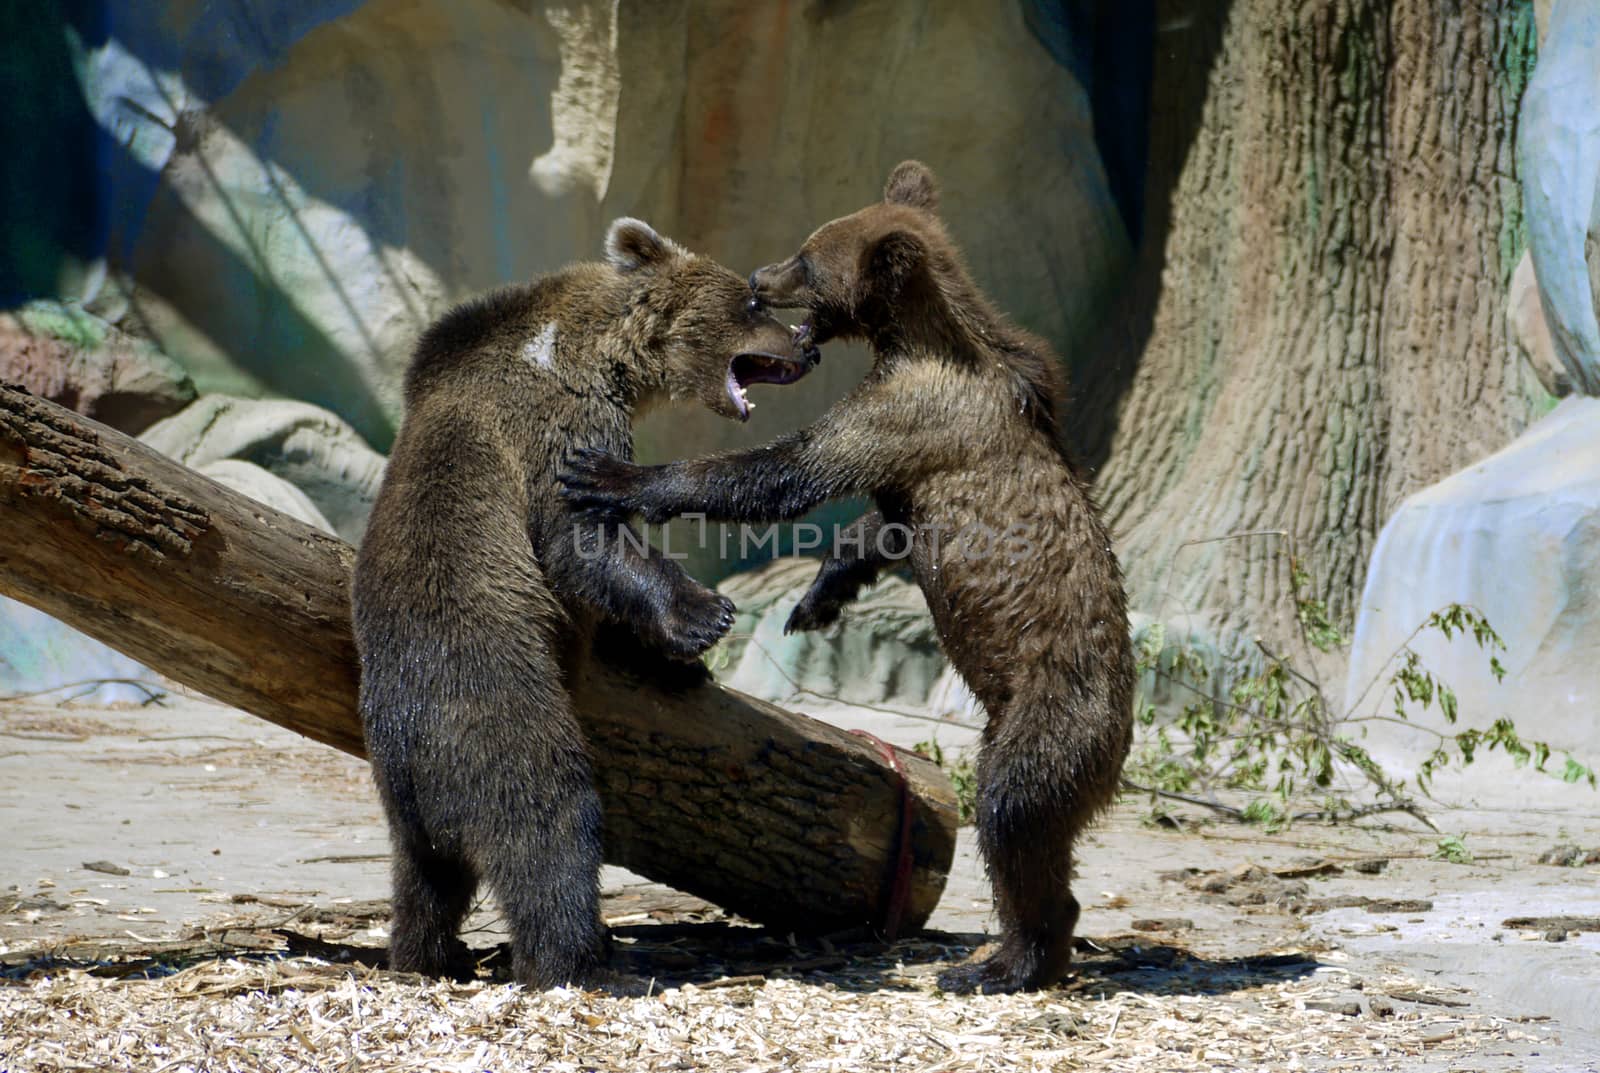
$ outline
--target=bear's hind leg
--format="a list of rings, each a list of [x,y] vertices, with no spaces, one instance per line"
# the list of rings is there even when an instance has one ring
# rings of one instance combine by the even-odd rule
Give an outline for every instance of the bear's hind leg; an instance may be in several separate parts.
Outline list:
[[[496,810],[495,825],[499,834],[485,860],[486,877],[499,901],[512,934],[512,973],[517,982],[541,990],[569,984],[593,984],[605,980],[606,940],[599,913],[599,872],[601,865],[601,805],[590,779],[589,765],[580,744],[567,748],[554,747],[534,768],[538,773],[537,783],[503,787],[504,792],[486,794]]]
[[[474,960],[469,950],[456,934],[470,907],[477,880],[466,862],[448,859],[419,849],[415,841],[397,833],[393,841],[393,916],[389,954],[390,969],[469,980],[474,976]]]
[[[1075,837],[1090,817],[1070,785],[1059,782],[1038,741],[1001,740],[985,743],[979,766],[978,830],[980,847],[989,874],[1002,933],[999,950],[985,960],[949,969],[938,978],[942,989],[954,992],[1004,993],[1047,987],[1068,971],[1080,905],[1069,890]]]
[[[1071,839],[1037,829],[1005,830],[991,818],[979,821],[980,846],[989,872],[1002,934],[999,949],[986,959],[952,968],[938,977],[942,990],[957,993],[1005,993],[1046,987],[1062,978],[1070,967],[1074,931],[1079,915],[1079,904],[1070,891]]]

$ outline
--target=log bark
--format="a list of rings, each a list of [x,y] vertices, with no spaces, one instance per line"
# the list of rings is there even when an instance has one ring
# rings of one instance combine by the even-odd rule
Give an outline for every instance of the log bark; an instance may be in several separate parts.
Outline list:
[[[11,385],[0,384],[0,592],[43,610],[186,686],[356,756],[365,755],[356,701],[357,671],[347,590],[355,552],[349,545],[221,486],[129,438]],[[596,663],[573,690],[592,748],[605,814],[606,859],[767,924],[813,933],[887,924],[899,881],[901,930],[923,924],[940,896],[953,854],[958,813],[951,785],[937,766],[899,750],[892,764],[875,744],[840,729],[713,685],[666,693],[624,670]]]

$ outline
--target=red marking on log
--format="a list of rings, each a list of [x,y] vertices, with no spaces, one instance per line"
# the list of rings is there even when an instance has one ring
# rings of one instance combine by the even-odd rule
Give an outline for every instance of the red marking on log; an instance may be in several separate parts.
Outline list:
[[[913,859],[911,838],[912,810],[911,792],[899,754],[893,746],[868,731],[856,729],[849,732],[875,744],[880,754],[893,769],[899,780],[901,803],[900,827],[884,923],[885,937],[892,941],[897,938],[911,889]]]

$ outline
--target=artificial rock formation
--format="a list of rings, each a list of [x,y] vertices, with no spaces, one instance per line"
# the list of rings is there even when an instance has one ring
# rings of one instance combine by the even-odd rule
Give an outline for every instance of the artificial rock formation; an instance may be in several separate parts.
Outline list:
[[[339,413],[375,448],[385,451],[400,413],[399,382],[415,335],[453,300],[599,254],[604,226],[617,215],[638,215],[697,250],[746,271],[794,247],[815,223],[859,206],[898,159],[925,159],[944,180],[946,216],[987,290],[1062,350],[1093,321],[1128,247],[1094,147],[1084,88],[1026,26],[1021,4],[947,5],[926,1],[780,4],[638,0],[318,0],[130,2],[109,9],[103,38],[89,36],[84,71],[96,123],[117,135],[104,196],[118,238],[110,280],[94,301],[139,324],[194,372],[203,391],[299,397]],[[811,419],[860,372],[832,361],[745,429],[700,415],[645,430],[644,449],[681,453],[756,441]]]
[[[34,393],[126,433],[137,434],[155,422],[179,411],[196,397],[195,385],[182,368],[146,341],[128,336],[96,316],[52,302],[36,302],[0,316],[0,380],[24,385]]]
[[[1498,657],[1508,673],[1501,683],[1489,672],[1488,655],[1466,637],[1449,642],[1431,630],[1414,643],[1429,669],[1457,693],[1463,726],[1487,727],[1494,719],[1511,716],[1524,736],[1547,741],[1593,764],[1600,760],[1600,726],[1594,718],[1600,695],[1600,519],[1600,399],[1571,397],[1506,448],[1406,499],[1379,536],[1356,619],[1345,702],[1361,714],[1392,711],[1392,691],[1384,687],[1395,652],[1430,614],[1452,603],[1476,605],[1508,644]],[[1412,770],[1432,746],[1430,733],[1385,723],[1370,728],[1368,745],[1397,770]],[[1448,730],[1436,706],[1426,714],[1414,703],[1409,711],[1420,726]],[[1518,792],[1537,790],[1540,784],[1517,781]],[[1357,702],[1376,680],[1364,703]],[[1493,764],[1480,768],[1494,776]]]
[[[287,512],[353,543],[361,539],[386,463],[348,424],[334,414],[308,403],[280,399],[260,400],[208,394],[175,415],[149,428],[140,438],[145,443],[186,466],[199,469],[246,494],[255,495],[251,488],[261,486],[265,495],[272,486],[260,481],[238,483],[221,474],[243,472],[225,463],[247,463],[290,485],[315,508],[316,517],[295,509]],[[267,499],[270,504],[282,508],[277,499]]]
[[[1600,5],[1590,0],[1560,0],[1552,7],[1537,66],[1523,98],[1518,135],[1518,161],[1522,172],[1528,224],[1528,236],[1540,292],[1555,351],[1572,385],[1584,395],[1600,395],[1600,222]]]

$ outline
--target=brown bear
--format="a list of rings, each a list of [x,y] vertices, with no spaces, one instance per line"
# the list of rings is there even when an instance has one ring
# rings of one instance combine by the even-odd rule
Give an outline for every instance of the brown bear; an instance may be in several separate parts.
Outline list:
[[[535,988],[593,981],[604,974],[605,937],[598,913],[601,809],[567,685],[588,655],[598,623],[626,623],[644,644],[679,660],[692,660],[731,626],[733,606],[630,533],[601,533],[571,513],[558,494],[556,467],[575,445],[630,455],[632,417],[662,398],[696,399],[723,416],[747,417],[749,384],[797,380],[818,356],[768,314],[740,277],[660,236],[643,222],[623,218],[608,230],[605,263],[584,264],[463,303],[423,333],[405,379],[405,415],[356,563],[352,592],[355,633],[361,663],[360,702],[367,747],[391,831],[394,891],[390,962],[395,969],[460,976],[472,968],[457,932],[480,878],[495,892],[510,927],[514,978]]]
[[[927,167],[908,160],[890,174],[883,201],[818,228],[792,258],[753,273],[752,291],[770,305],[810,310],[797,335],[805,344],[856,336],[869,341],[875,360],[865,381],[811,426],[758,449],[645,468],[592,450],[575,456],[562,480],[573,505],[611,518],[636,512],[655,522],[690,510],[727,520],[752,522],[794,517],[829,498],[868,493],[877,501],[847,550],[839,546],[789,620],[791,630],[824,626],[890,561],[905,555],[926,598],[945,652],[988,713],[980,751],[977,826],[1004,935],[993,957],[946,971],[939,980],[945,990],[999,992],[1046,986],[1068,968],[1079,907],[1069,888],[1074,839],[1115,796],[1131,736],[1134,669],[1123,585],[1109,535],[1059,436],[1064,389],[1058,361],[1044,342],[1013,325],[979,291],[936,213],[936,187]]]

